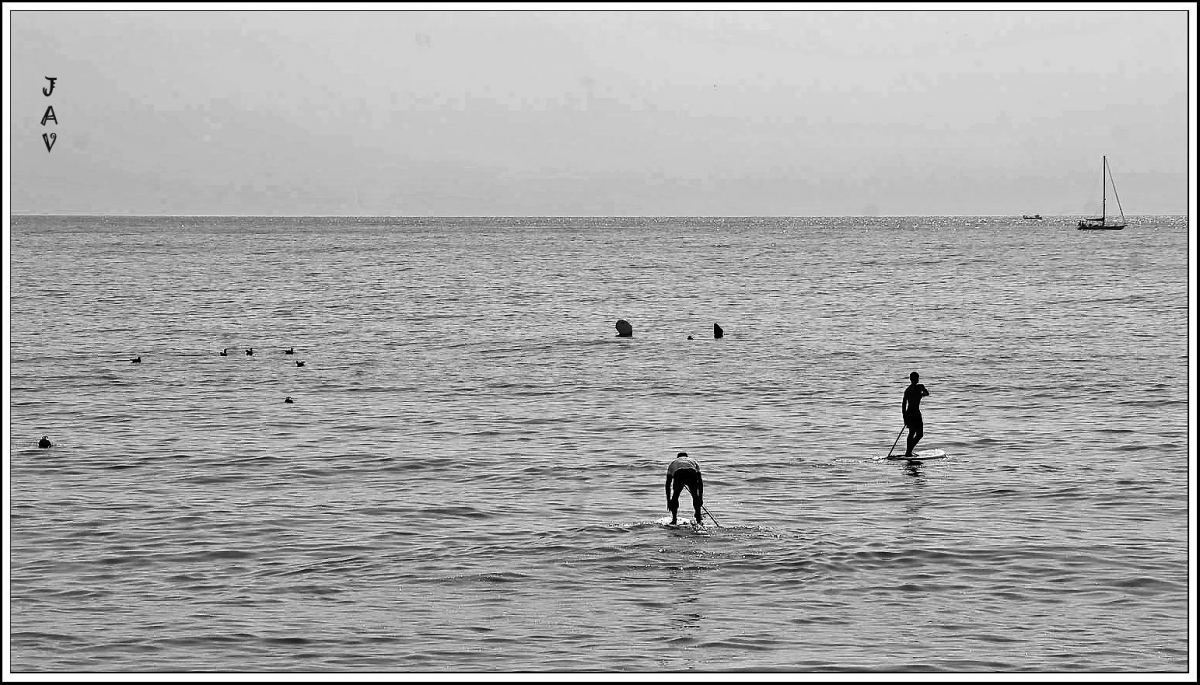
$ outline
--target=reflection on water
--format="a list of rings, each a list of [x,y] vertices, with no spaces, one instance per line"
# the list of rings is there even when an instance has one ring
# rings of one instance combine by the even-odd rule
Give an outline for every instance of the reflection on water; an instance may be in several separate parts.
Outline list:
[[[905,484],[903,490],[906,500],[903,507],[906,521],[905,530],[915,537],[920,534],[919,529],[928,518],[922,513],[927,504],[928,494],[926,490],[928,479],[924,472],[924,466],[922,462],[909,462],[904,466]]]
[[[905,467],[905,473],[914,479],[914,484],[922,487],[925,483],[925,479],[922,473],[922,462],[908,462]]]
[[[690,568],[672,569],[668,572],[669,585],[672,589],[671,598],[673,604],[668,610],[670,624],[677,631],[686,631],[699,630],[704,618],[699,595],[705,590],[701,579],[705,570],[701,567],[688,567]]]

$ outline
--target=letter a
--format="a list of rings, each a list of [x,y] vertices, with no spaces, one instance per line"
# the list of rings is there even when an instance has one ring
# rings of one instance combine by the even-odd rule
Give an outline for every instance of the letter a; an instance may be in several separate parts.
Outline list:
[[[53,110],[52,106],[48,106],[48,107],[41,121],[41,125],[45,126],[47,121],[52,120],[57,126],[58,122]]]
[[[51,95],[54,89],[57,77],[43,77],[50,81],[50,87],[48,92],[44,87],[42,90],[43,94],[48,97]]]

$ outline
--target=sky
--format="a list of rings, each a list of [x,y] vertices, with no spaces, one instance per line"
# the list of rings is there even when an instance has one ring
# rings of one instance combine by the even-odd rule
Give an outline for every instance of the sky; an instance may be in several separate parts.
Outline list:
[[[624,4],[481,4],[263,5],[251,12],[232,5],[43,5],[5,4],[8,207],[14,213],[177,215],[539,216],[781,216],[1094,214],[1100,210],[1102,156],[1107,157],[1125,214],[1188,214],[1193,120],[1195,4],[941,5],[800,4],[658,5],[652,11]]]

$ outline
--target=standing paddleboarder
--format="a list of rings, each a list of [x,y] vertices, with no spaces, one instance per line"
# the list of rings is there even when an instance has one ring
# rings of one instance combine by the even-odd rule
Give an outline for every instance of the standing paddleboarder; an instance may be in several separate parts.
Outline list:
[[[689,458],[686,452],[679,452],[676,459],[668,466],[665,485],[667,501],[667,507],[672,516],[671,525],[677,524],[678,499],[684,487],[688,487],[691,494],[697,524],[702,523],[701,511],[703,504],[703,484],[700,468],[695,460]]]
[[[902,414],[904,422],[909,430],[905,457],[912,457],[913,449],[923,436],[923,420],[919,407],[921,398],[930,395],[923,384],[918,383],[919,374],[915,371],[910,374],[911,383],[904,392],[902,403]]]

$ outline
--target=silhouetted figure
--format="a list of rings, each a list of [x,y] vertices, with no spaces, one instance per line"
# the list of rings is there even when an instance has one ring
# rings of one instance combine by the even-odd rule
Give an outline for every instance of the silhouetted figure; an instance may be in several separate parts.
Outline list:
[[[219,354],[221,356],[227,356],[227,354],[228,348],[224,348]]]
[[[918,384],[919,374],[915,371],[910,374],[911,383],[904,392],[902,403],[902,415],[909,432],[905,457],[911,457],[913,449],[923,436],[923,419],[919,407],[921,398],[930,394],[923,384]]]
[[[297,367],[301,367],[305,366],[305,362],[303,361],[296,361],[296,365]]]
[[[677,524],[678,497],[685,486],[689,489],[697,523],[702,523],[703,484],[699,466],[696,461],[688,457],[687,452],[679,452],[676,459],[668,466],[665,485],[667,500],[667,507],[672,516],[671,524]]]
[[[141,363],[141,359],[139,355],[138,357],[135,358],[130,360],[131,363],[135,363],[136,364]]]
[[[616,323],[617,337],[633,337],[633,329],[630,323],[623,319],[619,319]]]
[[[714,323],[714,338],[719,339],[723,337],[723,330],[719,324]]]
[[[253,348],[247,348],[246,351],[246,355],[251,356],[253,355]]]
[[[47,436],[43,435],[38,443],[38,447],[42,449],[50,448],[52,445]]]
[[[289,396],[287,398],[286,396],[284,402],[287,403],[293,403],[293,399]]]
[[[284,351],[285,355],[290,355],[294,354],[294,350],[293,348],[289,348]]]
[[[689,336],[691,335],[687,336],[687,340],[692,340],[694,339],[693,336]]]

